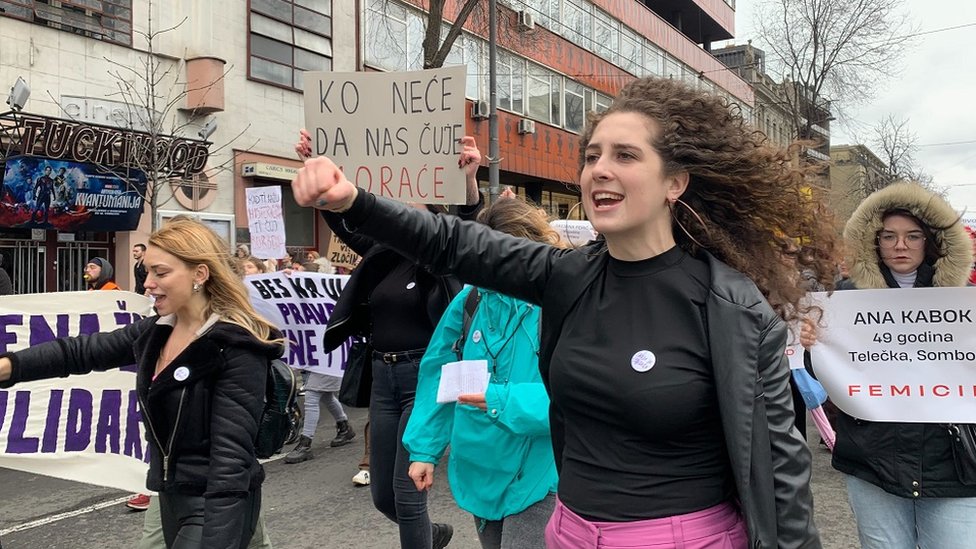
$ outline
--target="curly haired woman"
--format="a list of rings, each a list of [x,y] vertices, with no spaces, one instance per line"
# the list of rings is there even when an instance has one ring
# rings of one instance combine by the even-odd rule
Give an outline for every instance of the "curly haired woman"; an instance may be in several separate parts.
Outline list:
[[[626,85],[609,110],[593,118],[581,138],[581,195],[586,215],[604,239],[570,251],[505,235],[476,224],[418,212],[358,189],[326,157],[308,161],[292,184],[298,203],[343,213],[346,225],[440,271],[455,272],[461,280],[543,306],[540,368],[551,398],[550,420],[554,453],[559,471],[558,501],[545,535],[549,548],[590,548],[614,546],[766,548],[821,548],[813,518],[809,450],[795,429],[786,358],[787,318],[802,310],[792,271],[779,258],[796,236],[815,244],[801,253],[801,263],[819,273],[828,287],[833,240],[829,219],[810,198],[803,172],[792,167],[788,153],[768,148],[725,101],[670,80],[644,78]]]

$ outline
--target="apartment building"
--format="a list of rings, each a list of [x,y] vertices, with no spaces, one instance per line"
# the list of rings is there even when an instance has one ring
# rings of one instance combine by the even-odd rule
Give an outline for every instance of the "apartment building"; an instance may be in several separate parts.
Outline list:
[[[21,292],[79,289],[85,260],[99,254],[115,262],[121,286],[130,287],[130,246],[145,241],[153,226],[176,214],[192,214],[204,220],[233,244],[249,241],[244,195],[247,187],[281,185],[288,246],[323,252],[329,245],[329,230],[317,214],[294,203],[288,184],[300,166],[291,148],[303,123],[302,72],[309,70],[354,71],[396,71],[421,69],[426,2],[411,0],[0,0],[0,87],[13,86],[19,77],[31,88],[30,98],[22,108],[0,115],[0,157],[10,195],[0,195],[0,211],[6,201],[20,217],[0,215],[0,251]],[[621,87],[636,76],[653,75],[681,79],[696,87],[729,97],[750,117],[756,97],[748,83],[709,54],[710,42],[733,37],[735,5],[729,0],[499,0],[497,58],[501,181],[560,217],[577,216],[578,141],[588,112],[604,110]],[[467,66],[468,131],[487,152],[488,50],[487,11],[479,6],[467,21],[445,64],[463,64]],[[94,223],[41,221],[34,195],[47,166],[54,182],[60,170],[103,183],[91,187],[114,198],[92,198],[92,205],[111,203],[117,212]],[[166,144],[169,164],[154,205],[121,196],[127,184],[142,184],[123,154],[97,156],[94,138],[143,143],[147,135]],[[62,128],[80,135],[79,155],[65,155],[47,146],[43,128]],[[145,94],[147,66],[156,67],[152,97]],[[27,151],[23,135],[32,127],[39,128]],[[50,201],[64,205],[64,197],[52,191]],[[445,13],[454,14],[457,1],[448,1]],[[478,175],[487,189],[487,167]]]

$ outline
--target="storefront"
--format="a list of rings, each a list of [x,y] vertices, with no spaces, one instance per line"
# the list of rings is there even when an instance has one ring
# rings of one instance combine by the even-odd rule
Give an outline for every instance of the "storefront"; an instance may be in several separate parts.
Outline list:
[[[136,230],[143,215],[147,197],[159,188],[146,180],[149,168],[166,175],[167,180],[193,177],[203,171],[209,155],[207,143],[175,137],[155,135],[108,126],[12,111],[0,115],[0,160],[3,176],[0,192],[0,257],[13,282],[15,293],[80,290],[85,288],[83,273],[86,262],[95,256],[106,257],[111,263],[128,265],[127,259],[116,261],[116,233]]]

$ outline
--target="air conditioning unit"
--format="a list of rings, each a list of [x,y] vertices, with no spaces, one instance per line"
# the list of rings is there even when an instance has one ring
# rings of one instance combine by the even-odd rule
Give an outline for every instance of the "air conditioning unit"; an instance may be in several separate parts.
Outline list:
[[[473,102],[471,112],[471,117],[476,120],[485,119],[489,118],[490,113],[489,106],[488,102],[481,100],[477,100]]]
[[[531,12],[524,10],[518,11],[518,29],[523,31],[532,30],[535,28],[535,23],[533,14]]]
[[[523,119],[519,120],[518,129],[519,134],[535,134],[535,120]]]

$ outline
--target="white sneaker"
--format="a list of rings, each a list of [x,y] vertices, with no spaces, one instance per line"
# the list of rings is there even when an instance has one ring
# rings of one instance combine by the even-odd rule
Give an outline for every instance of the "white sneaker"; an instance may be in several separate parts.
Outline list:
[[[366,486],[370,484],[370,475],[368,470],[360,470],[352,479],[353,484],[359,486]]]

